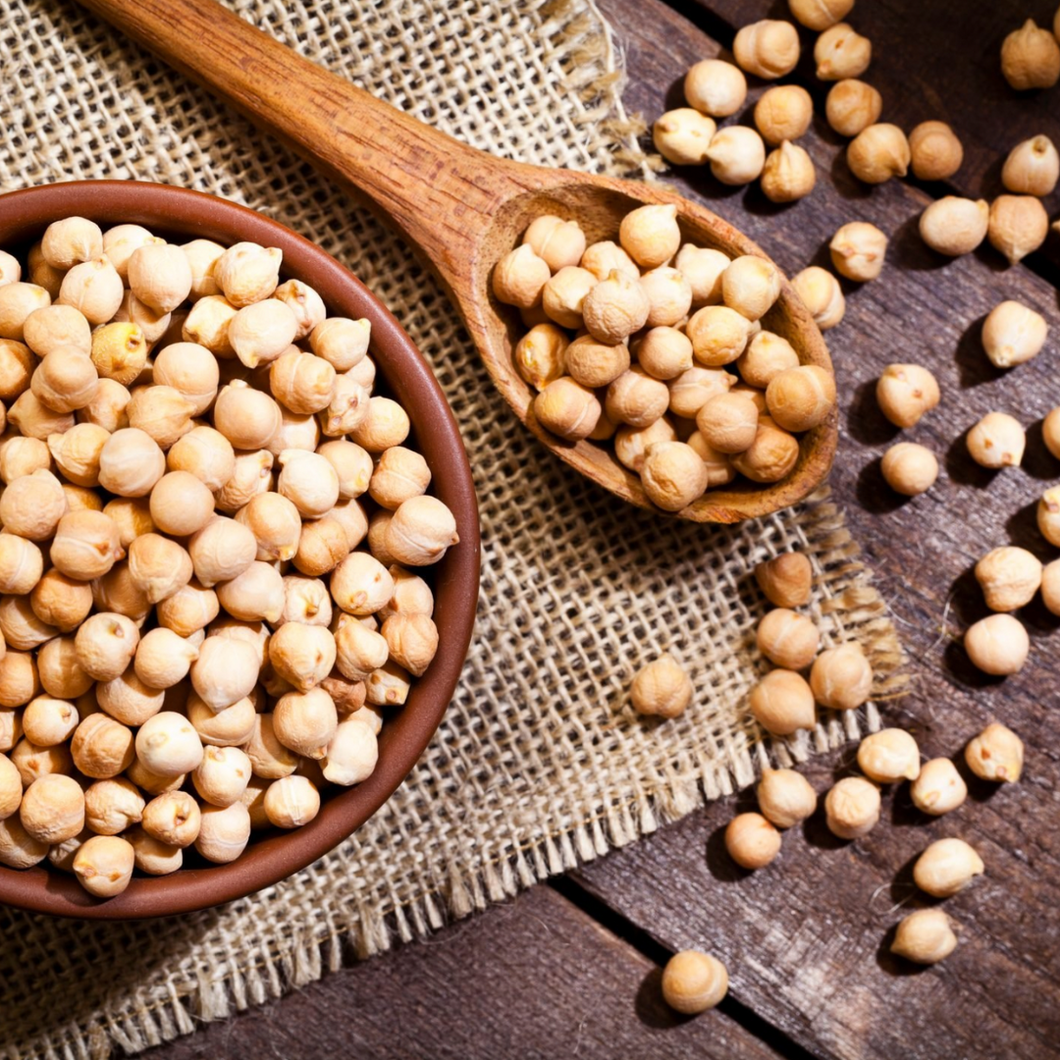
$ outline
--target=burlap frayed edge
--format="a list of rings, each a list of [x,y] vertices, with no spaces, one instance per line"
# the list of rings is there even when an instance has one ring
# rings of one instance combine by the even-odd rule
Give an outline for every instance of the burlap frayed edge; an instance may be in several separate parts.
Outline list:
[[[908,686],[904,655],[886,605],[874,587],[840,509],[828,499],[831,491],[825,486],[807,499],[795,524],[803,536],[803,549],[813,562],[820,609],[837,623],[837,640],[858,640],[872,662],[875,675],[872,702],[863,710],[828,716],[815,731],[792,741],[757,738],[747,749],[728,748],[724,760],[690,778],[650,786],[626,800],[597,808],[596,813],[574,828],[511,847],[504,856],[477,866],[449,864],[447,881],[433,892],[398,905],[386,915],[361,907],[355,926],[297,931],[285,951],[263,954],[249,966],[227,968],[222,978],[200,977],[196,988],[183,994],[173,985],[169,996],[109,1020],[55,1030],[41,1045],[40,1054],[51,1060],[105,1060],[114,1045],[133,1053],[195,1031],[197,1023],[214,1021],[278,998],[342,968],[350,959],[366,959],[402,943],[424,938],[450,922],[480,911],[554,875],[572,871],[706,805],[710,801],[751,785],[764,764],[792,765],[880,727],[877,703],[901,697]],[[0,1056],[18,1060],[18,1054],[0,1052]]]

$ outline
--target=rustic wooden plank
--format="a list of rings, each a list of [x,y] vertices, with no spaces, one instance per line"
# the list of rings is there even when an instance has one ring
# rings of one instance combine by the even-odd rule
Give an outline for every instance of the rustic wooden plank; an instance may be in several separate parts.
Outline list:
[[[882,120],[893,122],[908,131],[924,120],[942,120],[951,124],[964,144],[965,162],[950,183],[968,193],[991,198],[1003,190],[1000,180],[1001,162],[1014,144],[1043,132],[1060,144],[1060,88],[1020,93],[1008,86],[1000,71],[1000,46],[1006,35],[1032,17],[1043,28],[1051,28],[1057,5],[1044,0],[1022,3],[968,2],[958,6],[914,0],[861,0],[847,20],[873,42],[873,62],[862,78],[877,87],[885,100]],[[727,47],[736,29],[763,17],[793,20],[786,0],[677,0],[687,13],[704,21],[704,28]],[[812,51],[818,34],[801,26],[802,56],[791,78],[804,84],[820,103],[821,129],[828,130],[823,118],[823,101],[831,84],[816,79]],[[1055,195],[1046,204],[1055,209]],[[829,129],[828,136],[842,143]]]
[[[1033,429],[1024,468],[993,475],[975,466],[964,453],[962,434],[985,411],[1002,408],[1030,425],[1060,400],[1051,352],[1010,374],[993,371],[978,345],[981,318],[1002,297],[1018,297],[1055,318],[1056,291],[1022,267],[1001,273],[988,253],[942,264],[920,244],[914,221],[927,199],[921,191],[895,182],[867,193],[834,162],[838,147],[815,133],[805,139],[822,179],[811,197],[788,208],[773,207],[755,189],[723,190],[700,170],[682,171],[674,178],[757,239],[789,272],[826,258],[826,242],[839,223],[861,217],[894,234],[883,278],[858,290],[848,285],[848,318],[827,336],[837,363],[843,435],[832,484],[893,608],[913,661],[916,694],[887,712],[891,721],[913,727],[928,755],[953,754],[990,718],[1000,718],[1018,730],[1029,745],[1026,781],[1002,792],[975,782],[968,804],[951,817],[931,822],[913,810],[903,788],[887,798],[884,822],[867,840],[845,845],[832,839],[818,819],[788,837],[779,863],[751,877],[734,868],[724,854],[720,832],[733,812],[750,804],[748,797],[720,805],[589,867],[577,877],[598,897],[671,949],[695,936],[728,958],[735,995],[816,1054],[829,1057],[1052,1056],[1060,1046],[1060,929],[1053,911],[1060,900],[1060,835],[1056,823],[1057,751],[1040,692],[1056,686],[1055,620],[1034,605],[1023,614],[1032,632],[1032,659],[1021,675],[999,682],[974,673],[954,636],[985,611],[969,570],[982,552],[1011,540],[1053,559],[1034,526],[1033,501],[1060,472]],[[962,926],[962,945],[944,965],[919,973],[888,956],[886,945],[901,902],[911,901],[910,861],[932,838],[960,834],[982,851],[988,877],[947,907]],[[933,447],[945,469],[936,489],[907,502],[889,494],[878,472],[878,455],[901,434],[879,415],[873,399],[874,378],[892,360],[915,360],[930,366],[942,384],[943,404],[906,436]],[[675,76],[695,59],[717,53],[717,45],[654,0],[641,3],[638,19],[623,18],[620,0],[604,0],[637,76],[626,99],[650,118],[674,102]],[[850,758],[849,752],[812,765],[810,776],[821,791]],[[761,6],[747,3],[749,20]]]
[[[658,966],[599,925],[552,889],[541,886],[502,906],[451,929],[429,942],[404,946],[390,956],[346,968],[280,1001],[143,1054],[152,1060],[282,1057],[286,1060],[318,1060],[323,1056],[390,1058],[557,1058],[717,1058],[721,1060],[771,1060],[779,1055],[748,1033],[721,1010],[690,1020],[672,1014],[660,999]]]

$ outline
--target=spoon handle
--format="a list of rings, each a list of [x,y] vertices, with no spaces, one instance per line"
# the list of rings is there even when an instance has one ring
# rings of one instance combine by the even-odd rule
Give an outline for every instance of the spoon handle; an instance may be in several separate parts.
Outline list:
[[[495,158],[468,146],[423,123],[303,57],[212,0],[80,0],[86,6],[295,149],[327,174],[353,185],[385,222],[394,225],[421,251],[456,297],[465,294],[472,263],[485,231],[504,202],[527,186],[527,174],[544,171]]]

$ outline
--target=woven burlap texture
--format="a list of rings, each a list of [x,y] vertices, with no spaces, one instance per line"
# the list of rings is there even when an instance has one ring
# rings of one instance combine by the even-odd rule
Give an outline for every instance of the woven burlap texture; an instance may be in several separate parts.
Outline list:
[[[0,908],[0,1056],[104,1057],[116,1046],[134,1052],[310,981],[352,956],[366,957],[599,855],[752,780],[754,759],[767,753],[746,708],[746,692],[761,668],[752,629],[764,606],[749,574],[758,561],[795,547],[812,556],[817,582],[811,610],[829,644],[857,637],[878,668],[877,694],[887,694],[900,656],[894,632],[836,509],[823,497],[759,522],[717,531],[651,515],[621,504],[550,457],[516,421],[492,387],[449,304],[401,243],[276,143],[77,8],[47,0],[7,0],[0,32],[5,139],[0,156],[3,189],[73,178],[137,178],[189,186],[243,202],[292,226],[336,255],[391,307],[432,364],[460,418],[483,512],[483,577],[476,635],[454,704],[424,759],[388,805],[339,849],[283,884],[221,909],[172,921],[110,925],[50,920]],[[309,57],[459,138],[502,155],[544,164],[628,173],[646,164],[620,99],[620,66],[607,26],[590,0],[382,0],[344,5],[334,0],[239,0],[237,11]],[[689,667],[697,690],[694,706],[676,722],[646,723],[629,709],[625,691],[635,669],[665,649]],[[816,732],[770,748],[780,761],[798,760],[876,725],[875,707],[827,720]]]

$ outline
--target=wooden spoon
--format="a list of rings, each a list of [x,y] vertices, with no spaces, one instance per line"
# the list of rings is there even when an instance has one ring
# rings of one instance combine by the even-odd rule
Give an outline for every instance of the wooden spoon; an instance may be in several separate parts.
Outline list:
[[[496,158],[452,139],[303,58],[212,0],[81,0],[87,6],[287,143],[328,175],[352,186],[384,222],[396,227],[435,271],[456,305],[495,383],[522,422],[558,457],[625,500],[653,511],[638,477],[620,464],[609,448],[586,441],[571,445],[546,431],[533,416],[532,391],[516,371],[511,351],[525,329],[515,312],[497,302],[491,292],[490,273],[497,260],[517,245],[531,220],[547,212],[579,220],[589,241],[616,238],[621,217],[643,203],[675,203],[684,239],[699,245],[718,248],[731,256],[763,253],[755,244],[710,211],[660,186],[565,170],[548,169]],[[678,514],[694,521],[728,523],[773,512],[799,501],[827,476],[837,442],[837,413],[826,422],[802,438],[798,463],[783,482],[711,491]],[[780,298],[765,320],[766,327],[791,341],[802,363],[832,368],[827,348],[809,313],[785,280]]]

